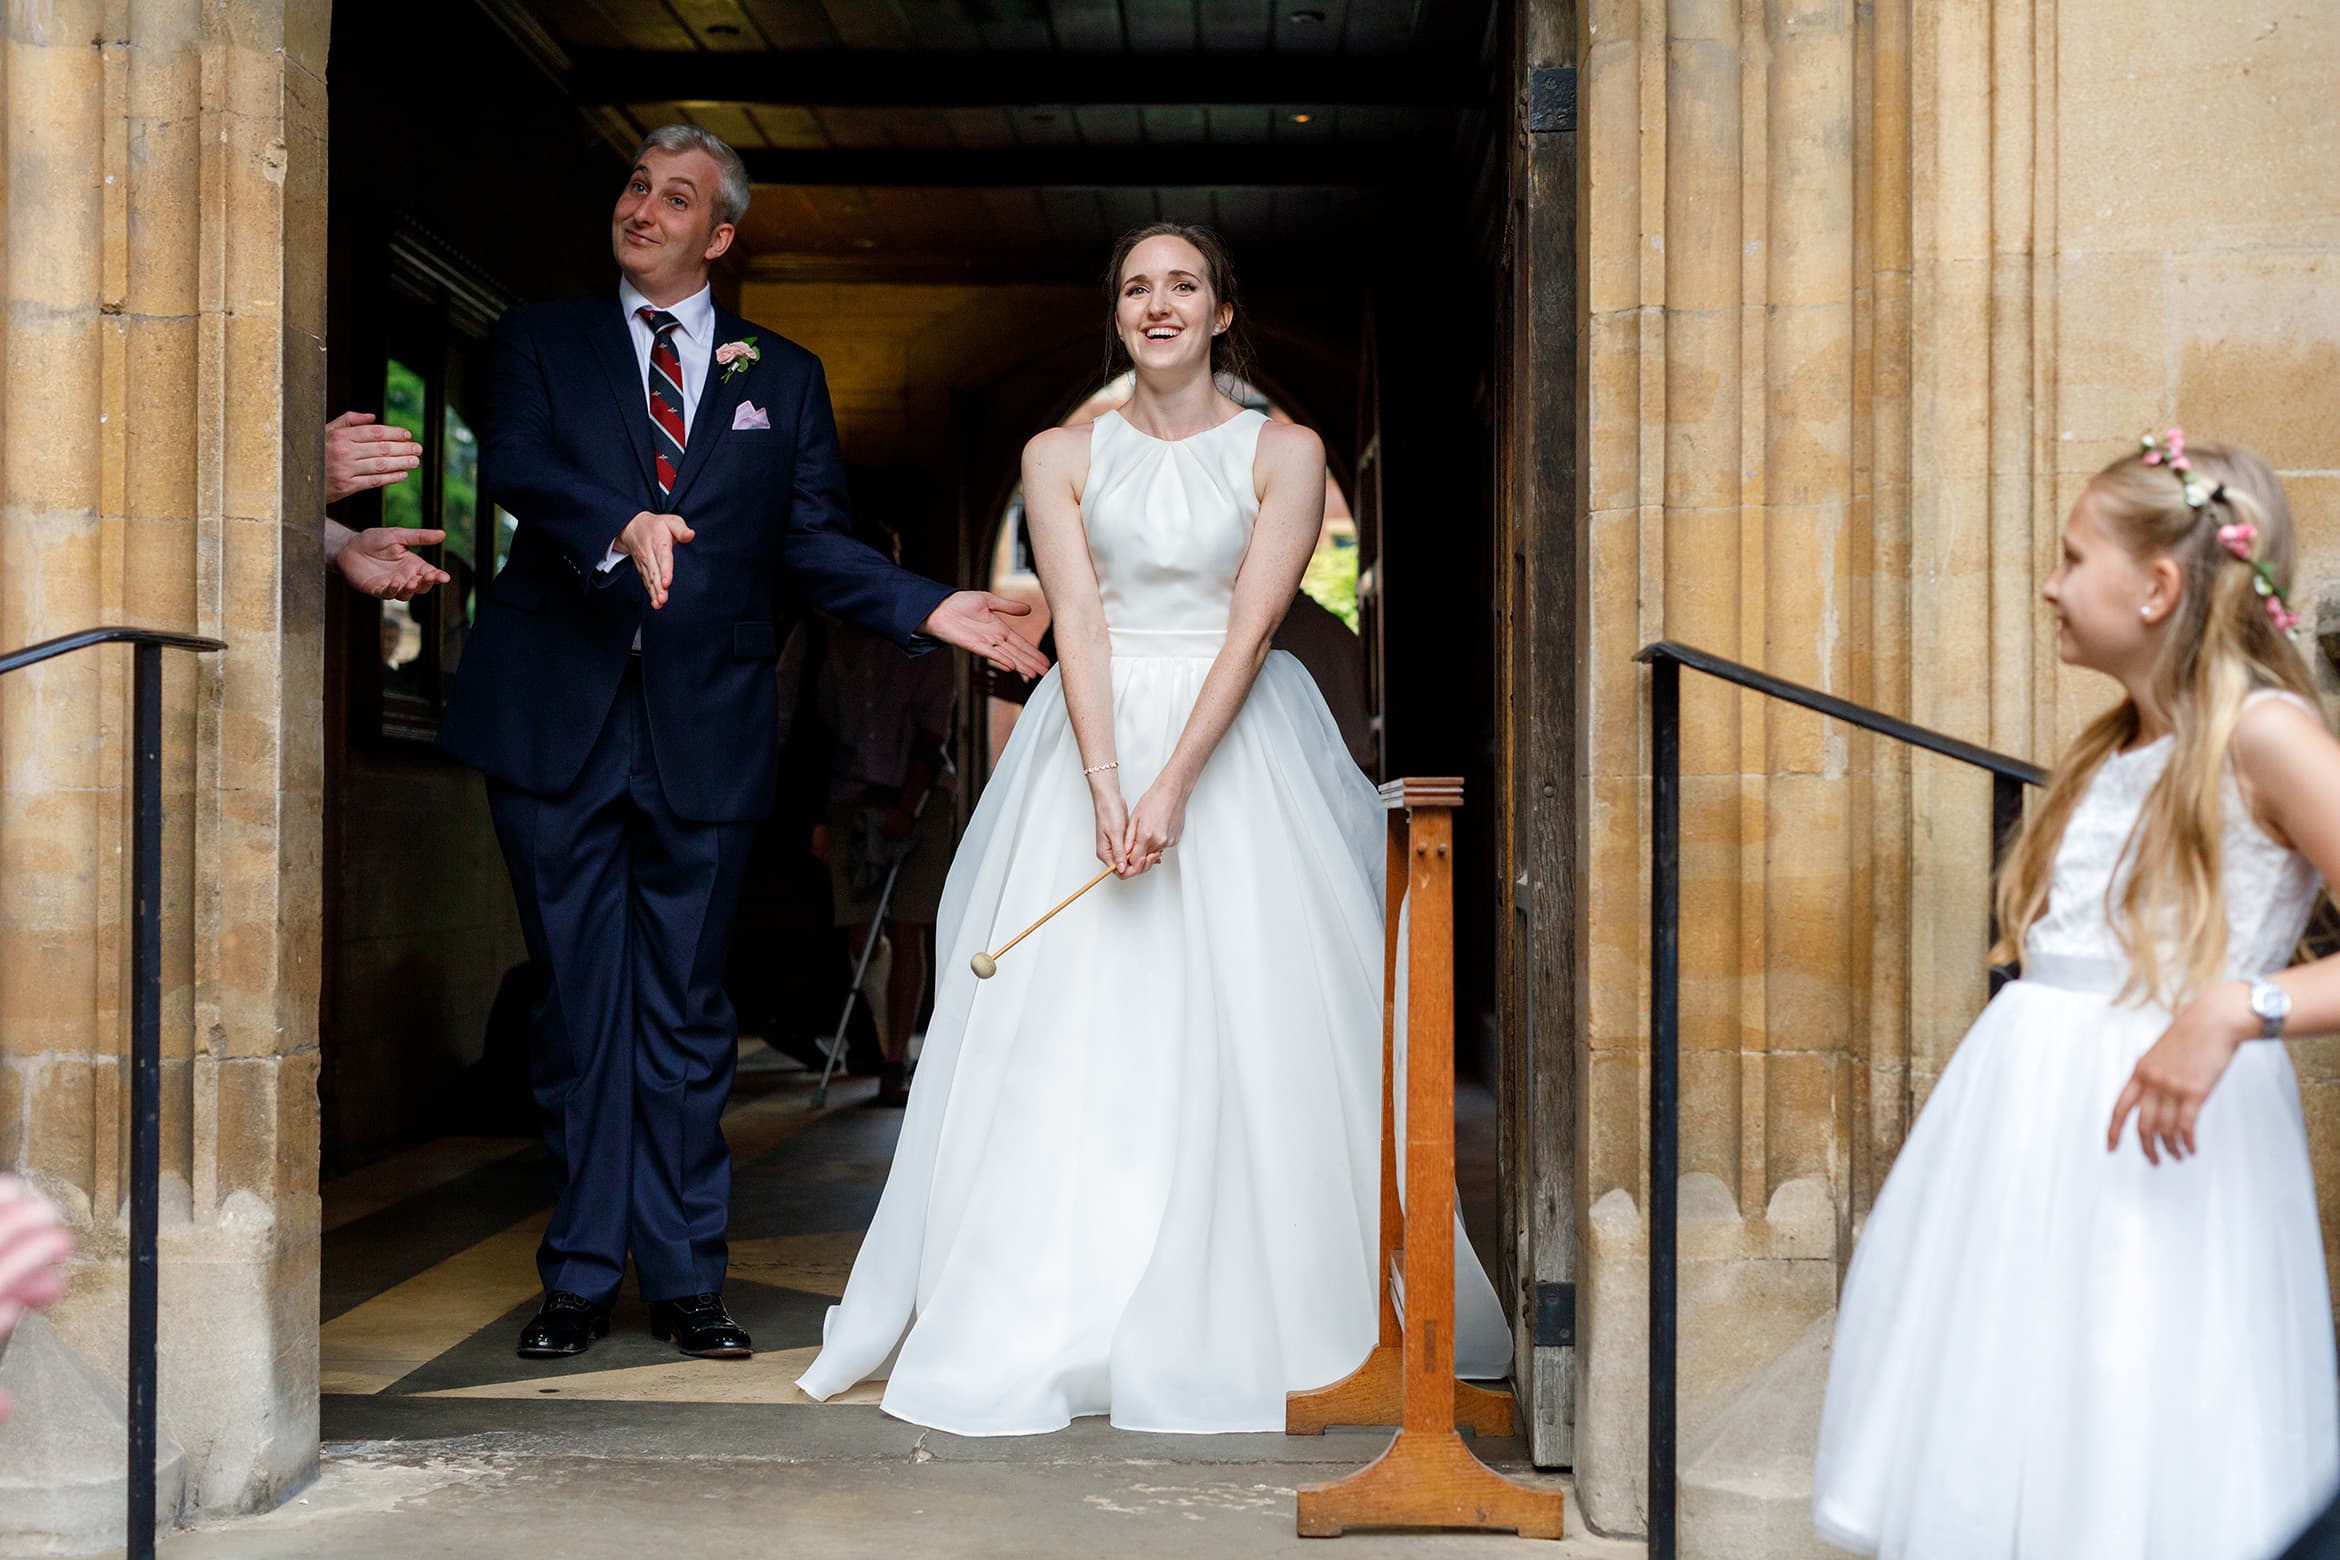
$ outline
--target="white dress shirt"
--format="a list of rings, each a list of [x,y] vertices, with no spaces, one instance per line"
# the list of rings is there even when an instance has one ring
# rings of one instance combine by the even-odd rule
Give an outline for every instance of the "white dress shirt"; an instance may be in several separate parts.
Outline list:
[[[676,318],[677,328],[669,338],[680,362],[684,403],[680,410],[684,420],[686,446],[714,347],[715,312],[710,284],[665,310]],[[621,280],[619,297],[637,362],[637,384],[643,386],[642,417],[649,418],[647,380],[655,334],[638,312],[645,307],[656,307],[627,280]],[[598,568],[605,573],[619,565],[627,556],[613,542]],[[641,648],[638,632],[633,647]]]

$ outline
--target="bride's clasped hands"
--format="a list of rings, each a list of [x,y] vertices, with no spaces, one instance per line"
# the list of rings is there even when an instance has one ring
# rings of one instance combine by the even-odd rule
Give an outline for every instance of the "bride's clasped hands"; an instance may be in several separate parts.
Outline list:
[[[1121,876],[1133,878],[1161,864],[1165,853],[1177,845],[1183,833],[1187,802],[1192,788],[1162,777],[1149,787],[1128,815],[1120,842]]]
[[[1128,822],[1128,810],[1117,779],[1111,770],[1088,776],[1096,822],[1095,851],[1100,864],[1113,868],[1118,876],[1128,876],[1126,842]]]

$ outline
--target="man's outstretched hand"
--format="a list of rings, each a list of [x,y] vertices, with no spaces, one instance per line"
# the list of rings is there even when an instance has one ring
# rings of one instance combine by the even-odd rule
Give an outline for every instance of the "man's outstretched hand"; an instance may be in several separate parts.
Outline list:
[[[1048,672],[1050,661],[1010,628],[1008,619],[1030,615],[1031,605],[983,591],[960,591],[946,598],[919,628],[927,636],[981,656],[1003,670],[1031,679]]]
[[[663,608],[671,592],[675,567],[674,549],[695,539],[695,532],[680,515],[638,512],[615,541],[615,550],[631,561],[641,579],[653,610]]]
[[[379,526],[357,531],[340,530],[328,520],[328,548],[333,566],[353,590],[376,599],[405,602],[451,580],[450,575],[408,549],[440,543],[446,538],[443,530]]]

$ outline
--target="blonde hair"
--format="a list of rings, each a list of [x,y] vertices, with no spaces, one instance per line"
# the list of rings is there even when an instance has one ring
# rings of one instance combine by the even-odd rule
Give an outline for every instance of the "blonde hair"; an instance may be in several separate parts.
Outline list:
[[[2142,562],[2166,556],[2180,567],[2182,584],[2154,674],[2154,694],[2172,729],[2172,750],[2123,849],[2131,870],[2106,909],[2131,967],[2127,992],[2174,1007],[2222,977],[2228,939],[2220,861],[2231,739],[2247,696],[2259,689],[2289,690],[2320,710],[2307,665],[2269,616],[2255,570],[2235,558],[2216,537],[2220,525],[2246,522],[2258,532],[2253,550],[2289,595],[2296,554],[2296,537],[2281,485],[2263,459],[2245,447],[2200,443],[2186,446],[2192,476],[2217,497],[2198,512],[2188,505],[2184,481],[2166,465],[2145,465],[2140,451],[2109,464],[2089,483],[2097,517],[2110,535]],[[2140,734],[2139,711],[2127,698],[2088,724],[2064,756],[2006,859],[1995,894],[2000,937],[1993,961],[2018,959],[2027,933],[2046,911],[2054,861],[2065,827],[2101,765]],[[2174,948],[2184,963],[2175,973],[2163,969],[2163,953]]]

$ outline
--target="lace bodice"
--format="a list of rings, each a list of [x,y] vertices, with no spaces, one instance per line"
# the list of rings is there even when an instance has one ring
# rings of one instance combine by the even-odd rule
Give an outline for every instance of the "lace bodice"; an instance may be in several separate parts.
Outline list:
[[[2108,905],[2125,889],[2130,865],[2122,857],[2146,797],[2167,763],[2172,741],[2167,737],[2106,759],[2069,821],[2054,860],[2047,911],[2026,935],[2026,952],[2120,961],[2125,957],[2109,919]],[[2220,856],[2228,935],[2224,970],[2231,976],[2255,976],[2287,964],[2310,915],[2321,883],[2317,872],[2304,855],[2276,843],[2252,818],[2231,772],[2225,782],[2225,817]],[[2251,699],[2292,696],[2263,690]]]
[[[1156,439],[1137,430],[1113,410],[1093,423],[1088,474],[1082,500],[1084,526],[1107,626],[1117,632],[1225,632],[1236,578],[1260,507],[1252,474],[1265,414],[1248,409],[1211,429],[1176,441]]]

